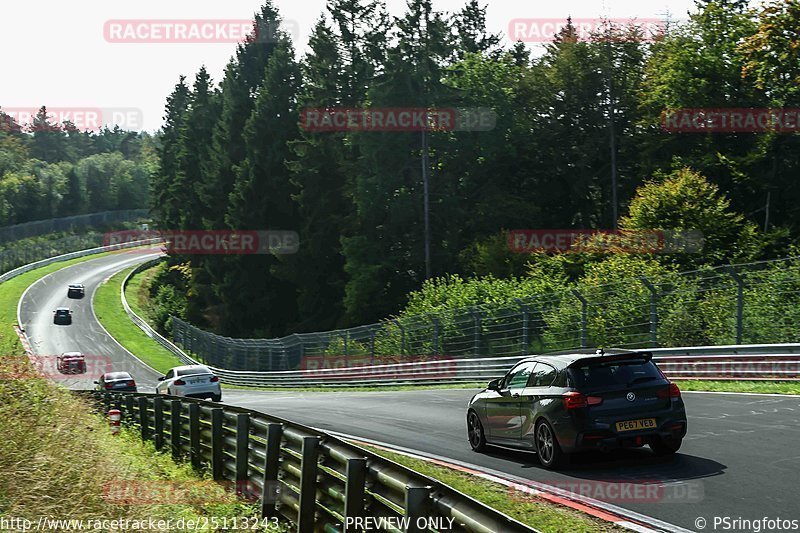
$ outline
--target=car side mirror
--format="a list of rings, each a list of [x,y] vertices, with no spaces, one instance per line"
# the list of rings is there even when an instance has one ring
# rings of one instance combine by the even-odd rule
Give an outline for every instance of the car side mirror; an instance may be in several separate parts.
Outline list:
[[[98,380],[94,380],[93,383],[95,384],[99,384],[99,381]]]
[[[160,376],[162,377],[158,377],[157,380],[159,381],[163,381],[165,380],[165,376]]]
[[[500,379],[496,379],[491,381],[490,381],[487,386],[487,390],[498,391],[500,390]]]

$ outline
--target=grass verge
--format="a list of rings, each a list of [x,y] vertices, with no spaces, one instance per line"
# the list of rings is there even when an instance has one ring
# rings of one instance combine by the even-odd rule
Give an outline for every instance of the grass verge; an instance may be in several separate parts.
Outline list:
[[[124,279],[135,266],[116,274],[99,286],[94,296],[93,306],[98,319],[111,335],[124,347],[154,369],[165,374],[170,368],[184,364],[178,358],[147,335],[137,326],[130,319],[122,306],[120,295],[121,286]]]
[[[84,400],[38,375],[24,354],[12,326],[16,321],[17,304],[24,290],[35,281],[54,271],[105,255],[100,254],[54,264],[26,273],[0,285],[0,399],[0,473],[0,517],[28,519],[36,522],[42,517],[57,519],[110,520],[124,519],[141,521],[158,520],[198,520],[212,516],[222,517],[253,516],[256,510],[253,505],[239,501],[216,484],[191,470],[187,465],[174,463],[168,455],[157,453],[151,444],[141,442],[137,434],[124,431],[117,437],[112,436],[105,420],[92,413],[91,406]],[[160,495],[174,494],[175,482],[205,496],[189,503],[167,498],[141,500],[124,493],[126,497],[114,499],[109,489],[114,487],[129,490],[148,490]],[[175,531],[202,530],[176,525]],[[59,527],[45,525],[44,529],[55,530]]]
[[[441,482],[515,519],[540,531],[558,533],[566,531],[574,532],[627,531],[611,523],[595,518],[573,509],[553,503],[533,495],[523,493],[479,477],[408,456],[369,446],[362,446],[366,449]]]
[[[684,380],[675,380],[681,390],[688,391],[736,392],[745,393],[788,394],[800,394],[800,382],[796,381],[777,382],[737,381]]]

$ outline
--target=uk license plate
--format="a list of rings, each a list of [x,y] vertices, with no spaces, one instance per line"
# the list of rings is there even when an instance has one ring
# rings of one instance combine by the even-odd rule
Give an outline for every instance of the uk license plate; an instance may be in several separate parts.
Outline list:
[[[625,421],[621,421],[616,423],[616,428],[618,432],[633,431],[637,430],[652,429],[656,428],[656,420],[652,418],[648,418],[646,419],[631,420]]]
[[[198,378],[200,379],[195,379],[189,380],[187,381],[191,384],[196,384],[200,383],[204,381],[202,378]]]

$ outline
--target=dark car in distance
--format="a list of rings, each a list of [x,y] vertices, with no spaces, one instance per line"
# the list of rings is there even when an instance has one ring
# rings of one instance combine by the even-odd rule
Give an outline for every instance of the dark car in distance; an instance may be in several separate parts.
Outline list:
[[[99,379],[94,382],[96,385],[96,389],[100,391],[112,391],[137,392],[137,386],[135,380],[128,372],[119,371],[117,372],[110,372],[102,374]]]
[[[686,412],[679,388],[668,380],[652,360],[650,352],[605,353],[599,350],[593,354],[569,354],[529,357],[518,363],[501,379],[490,382],[486,390],[475,395],[469,403],[467,415],[468,438],[472,449],[479,452],[490,444],[536,452],[543,467],[550,469],[563,465],[570,454],[585,450],[608,450],[613,448],[649,446],[656,455],[673,454],[678,450],[687,431]]]
[[[72,315],[70,309],[63,307],[59,307],[54,312],[54,324],[61,325],[70,325],[72,322]]]
[[[68,298],[72,298],[79,299],[84,297],[85,293],[85,287],[81,284],[69,284],[68,287],[68,292],[67,294]]]

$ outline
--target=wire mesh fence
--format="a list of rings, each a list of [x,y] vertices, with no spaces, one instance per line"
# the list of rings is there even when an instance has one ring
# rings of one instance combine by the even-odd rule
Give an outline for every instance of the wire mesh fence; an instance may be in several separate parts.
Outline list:
[[[681,273],[661,273],[657,278],[633,277],[617,283],[598,285],[580,281],[564,289],[517,299],[496,305],[444,310],[426,315],[395,317],[379,323],[326,332],[295,334],[277,339],[235,339],[204,331],[176,317],[172,317],[173,338],[175,343],[208,364],[227,369],[264,371],[301,369],[312,356],[318,366],[321,358],[328,368],[383,364],[444,356],[461,358],[513,356],[589,347],[637,348],[800,342],[800,257],[728,266]]]
[[[35,221],[0,228],[0,244],[54,233],[69,232],[115,223],[133,221],[147,217],[147,210],[143,209],[136,210],[126,210],[108,211],[60,218]]]

